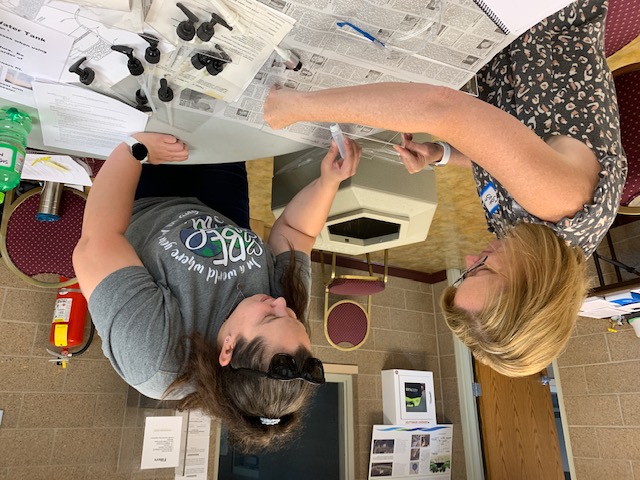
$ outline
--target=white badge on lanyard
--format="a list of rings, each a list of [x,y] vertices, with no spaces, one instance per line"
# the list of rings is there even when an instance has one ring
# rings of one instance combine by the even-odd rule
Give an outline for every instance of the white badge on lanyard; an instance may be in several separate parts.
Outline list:
[[[480,195],[484,206],[490,215],[492,215],[498,210],[499,206],[496,189],[493,182],[489,182],[482,190]]]

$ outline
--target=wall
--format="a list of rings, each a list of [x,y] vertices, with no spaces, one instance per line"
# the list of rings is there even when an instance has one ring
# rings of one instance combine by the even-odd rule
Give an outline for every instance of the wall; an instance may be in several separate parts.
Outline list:
[[[608,320],[580,318],[566,350],[558,359],[559,373],[575,466],[578,480],[598,480],[609,478],[619,480],[640,480],[640,340],[629,326],[620,327],[618,333],[607,333]]]
[[[390,277],[388,285],[385,291],[373,297],[371,332],[366,344],[354,352],[341,352],[331,347],[324,337],[323,322],[324,297],[319,266],[314,264],[314,283],[310,316],[314,353],[328,363],[356,364],[360,368],[356,384],[356,479],[367,479],[372,425],[382,423],[382,402],[380,370],[394,368],[433,371],[438,421],[442,423],[458,423],[454,427],[454,456],[452,460],[454,479],[465,479],[461,431],[459,427],[459,414],[452,335],[439,316],[437,321],[434,312],[434,286],[437,293],[444,287],[440,284],[433,286],[408,280]],[[444,377],[440,375],[441,368],[440,355],[445,355]],[[339,270],[340,273],[363,274],[355,271]],[[338,298],[331,296],[329,305]]]
[[[579,318],[575,329],[566,349],[558,360],[571,446],[578,480],[613,478],[617,480],[640,480],[640,357],[640,341],[628,324],[618,328],[618,333],[607,333],[608,320],[601,319]],[[640,221],[616,228],[611,231],[618,258],[629,265],[640,267]],[[603,269],[607,283],[615,280],[612,270],[605,265]],[[605,242],[597,249],[600,254],[609,255],[609,250]],[[623,279],[634,278],[630,274],[623,272]]]

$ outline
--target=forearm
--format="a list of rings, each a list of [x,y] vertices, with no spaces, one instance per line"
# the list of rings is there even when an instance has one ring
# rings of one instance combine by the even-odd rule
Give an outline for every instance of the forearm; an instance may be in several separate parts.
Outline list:
[[[139,162],[133,158],[127,145],[123,143],[116,147],[103,166],[93,183],[86,204],[83,221],[82,235],[85,239],[97,235],[108,233],[124,234],[129,224],[133,206],[134,196],[142,168]]]
[[[320,233],[327,219],[331,206],[339,187],[340,182],[326,180],[321,177],[312,182],[299,192],[289,203],[286,207],[282,215],[278,218],[274,227],[278,224],[283,224],[315,240]]]
[[[295,105],[289,105],[286,112],[288,122],[310,121],[348,123],[362,124],[402,132],[427,132],[444,138],[439,131],[438,124],[442,124],[449,106],[447,101],[448,89],[427,84],[401,83],[393,84],[381,83],[362,86],[321,90],[296,95]]]

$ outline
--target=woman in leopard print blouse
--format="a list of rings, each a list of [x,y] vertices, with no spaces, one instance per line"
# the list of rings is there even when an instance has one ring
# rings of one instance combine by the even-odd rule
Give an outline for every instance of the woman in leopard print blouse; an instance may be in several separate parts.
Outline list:
[[[304,93],[273,89],[265,104],[265,120],[277,129],[298,121],[328,121],[365,124],[390,130],[428,132],[453,144],[449,163],[471,167],[490,230],[498,237],[479,255],[466,257],[467,270],[455,285],[444,291],[441,303],[449,326],[481,362],[508,376],[522,376],[540,372],[561,352],[568,339],[589,284],[585,264],[613,222],[628,169],[620,141],[619,121],[612,77],[604,56],[604,26],[608,2],[600,0],[579,0],[526,31],[479,72],[480,100],[451,89],[421,84],[379,84]],[[410,174],[440,161],[445,153],[439,144],[413,142],[411,134],[403,134],[403,146],[396,148]]]

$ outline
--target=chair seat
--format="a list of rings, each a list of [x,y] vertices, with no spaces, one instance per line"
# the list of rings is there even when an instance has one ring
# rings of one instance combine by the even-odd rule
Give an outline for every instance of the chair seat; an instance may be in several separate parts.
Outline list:
[[[332,306],[327,316],[325,328],[327,339],[336,346],[343,347],[356,347],[361,345],[366,339],[368,335],[368,319],[367,314],[363,308],[359,304],[349,301],[341,301]]]
[[[338,295],[348,295],[352,296],[365,295],[372,295],[381,292],[385,289],[385,284],[384,280],[373,277],[371,279],[359,278],[336,278],[327,287],[330,293]]]
[[[637,100],[640,96],[640,71],[636,71],[617,76],[615,80],[620,116],[622,144],[628,160],[628,174],[620,203],[624,206],[632,206],[640,201],[640,143],[637,139],[640,128],[640,111],[637,107]]]
[[[72,278],[76,277],[72,263],[72,253],[81,235],[81,231],[85,202],[85,198],[65,189],[62,194],[59,211],[59,220],[54,222],[41,222],[36,220],[40,198],[40,194],[34,194],[18,205],[11,215],[8,221],[5,241],[8,254],[12,263],[23,273],[29,276],[34,276],[40,274],[54,274]]]

